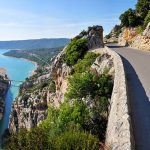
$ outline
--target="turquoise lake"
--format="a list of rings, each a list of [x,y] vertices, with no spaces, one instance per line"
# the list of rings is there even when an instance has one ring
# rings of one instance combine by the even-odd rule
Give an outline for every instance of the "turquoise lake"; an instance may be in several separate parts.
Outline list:
[[[36,65],[34,63],[27,61],[23,59],[19,59],[5,56],[2,54],[10,50],[0,50],[0,68],[5,68],[7,70],[7,74],[10,80],[23,81],[28,77],[31,75],[32,71],[36,69]],[[9,89],[6,96],[5,105],[5,110],[3,119],[0,122],[0,136],[1,136],[6,128],[8,128],[9,118],[9,117],[11,110],[12,103],[14,99],[15,99],[18,94],[19,90],[19,88],[18,86],[22,83],[18,82],[12,82],[12,86]],[[14,85],[16,86],[13,86]]]

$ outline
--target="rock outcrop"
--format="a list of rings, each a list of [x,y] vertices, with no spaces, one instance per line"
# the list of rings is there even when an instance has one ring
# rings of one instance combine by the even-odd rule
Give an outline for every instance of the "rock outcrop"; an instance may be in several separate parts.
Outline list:
[[[130,46],[134,48],[137,48],[141,50],[145,50],[150,51],[150,23],[149,23],[146,28],[142,34],[143,35],[137,35],[136,37],[132,39],[132,42]]]
[[[104,47],[103,38],[103,27],[101,26],[92,26],[94,27],[89,27],[87,31],[83,31],[77,36],[74,38],[83,38],[88,39],[88,47],[89,49],[100,48],[98,47],[102,48]]]
[[[108,35],[105,36],[104,41],[106,43],[117,43],[118,41],[118,37],[121,31],[121,26],[119,25],[115,25],[115,26]]]
[[[118,40],[118,44],[122,46],[126,46],[130,45],[132,39],[137,35],[136,28],[123,28],[122,31],[119,36]]]
[[[137,36],[131,41],[133,41],[130,46],[130,47],[140,49],[141,50],[145,50],[150,51],[150,37],[148,37],[139,35]]]
[[[150,51],[150,22],[147,27],[142,34],[138,34],[137,31],[137,29],[135,28],[124,28],[122,29],[122,33],[119,35],[118,44],[122,46],[129,46],[133,48],[136,48],[142,50],[146,50]]]
[[[3,117],[3,116],[5,105],[5,97],[9,87],[8,77],[7,77],[5,69],[1,68],[0,69],[0,121]]]

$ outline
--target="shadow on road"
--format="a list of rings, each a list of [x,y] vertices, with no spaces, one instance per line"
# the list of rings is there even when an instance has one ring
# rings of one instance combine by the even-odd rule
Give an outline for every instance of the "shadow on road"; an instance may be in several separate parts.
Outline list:
[[[130,63],[129,64],[128,60],[121,56],[124,64],[127,79],[129,98],[131,118],[133,129],[133,133],[135,141],[135,149],[138,150],[150,150],[150,102],[142,85],[134,69]]]
[[[127,47],[125,46],[120,46],[116,44],[106,44],[106,46],[108,46],[110,48],[118,48]]]

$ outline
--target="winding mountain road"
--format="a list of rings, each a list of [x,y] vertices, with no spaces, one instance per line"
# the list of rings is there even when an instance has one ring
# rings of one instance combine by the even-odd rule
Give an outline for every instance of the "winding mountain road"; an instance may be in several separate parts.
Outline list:
[[[128,89],[129,93],[129,99],[130,103],[131,117],[135,142],[135,149],[138,150],[150,150],[150,52],[147,52],[129,48],[125,47],[121,47],[114,44],[109,44],[107,46],[118,53],[122,58],[124,65],[127,78]]]

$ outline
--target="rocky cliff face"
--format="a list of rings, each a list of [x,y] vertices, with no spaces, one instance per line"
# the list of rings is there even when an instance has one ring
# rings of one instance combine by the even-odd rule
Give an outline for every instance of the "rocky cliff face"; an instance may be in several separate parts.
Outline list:
[[[88,39],[88,48],[91,49],[100,47],[102,48],[104,47],[103,38],[103,27],[101,26],[92,26],[94,27],[89,27],[87,31],[83,30],[85,31],[83,31],[77,36],[74,38],[83,38]]]
[[[121,31],[121,26],[119,25],[115,25],[114,27],[109,34],[105,36],[104,41],[106,43],[117,43],[118,41],[118,37]]]
[[[0,121],[2,119],[4,111],[5,105],[5,96],[8,90],[9,86],[8,78],[7,77],[6,73],[4,69],[0,68]]]
[[[122,28],[122,31],[119,36],[118,40],[118,44],[122,46],[126,46],[130,45],[132,39],[137,35],[136,28]]]
[[[53,61],[50,68],[46,71],[46,74],[43,74],[39,76],[38,73],[34,74],[35,78],[31,77],[31,79],[28,79],[21,87],[19,96],[18,96],[13,104],[13,110],[10,116],[9,125],[9,126],[10,131],[17,132],[21,127],[29,129],[37,125],[47,117],[47,112],[48,106],[50,103],[56,105],[54,106],[59,106],[60,103],[63,102],[64,98],[64,93],[66,92],[67,86],[67,77],[71,71],[71,68],[69,67],[64,63],[63,64],[63,60],[65,53],[65,48],[64,50],[60,52],[56,58]]]
[[[65,47],[64,50],[59,53],[54,59],[52,62],[51,66],[46,72],[46,74],[43,74],[39,76],[38,73],[34,75],[34,78],[32,77],[25,82],[21,87],[20,93],[13,104],[13,110],[10,116],[9,127],[10,131],[14,131],[15,132],[19,130],[19,128],[23,127],[28,129],[33,127],[37,125],[47,117],[47,109],[49,104],[52,104],[58,107],[60,103],[64,101],[64,95],[67,90],[68,85],[67,84],[67,79],[70,74],[71,74],[72,70],[72,68],[66,65],[63,60],[65,56]],[[103,28],[100,26],[95,26],[90,28],[89,27],[88,31],[80,33],[76,38],[84,38],[88,39],[88,48],[91,49],[98,47],[102,47],[104,46],[103,41]]]
[[[137,29],[135,28],[126,28],[122,29],[122,33],[119,35],[118,44],[122,46],[128,46],[142,50],[146,50],[150,51],[150,22],[147,27],[142,34],[139,34],[137,33]]]

